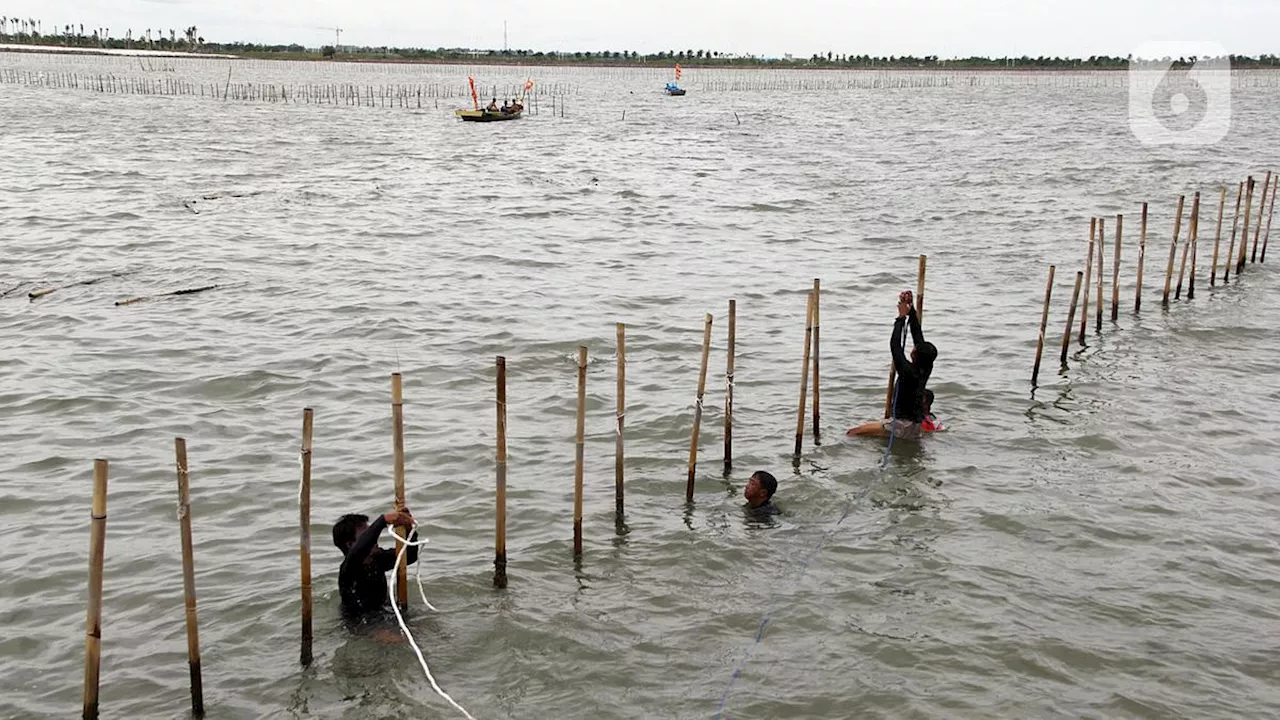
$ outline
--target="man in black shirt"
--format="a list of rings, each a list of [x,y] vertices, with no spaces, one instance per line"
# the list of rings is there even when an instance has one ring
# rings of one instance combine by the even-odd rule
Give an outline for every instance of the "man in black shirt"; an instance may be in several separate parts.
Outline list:
[[[778,509],[772,504],[771,499],[777,488],[777,479],[766,471],[758,471],[752,475],[744,489],[744,496],[747,501],[748,511],[751,515],[760,516],[773,515],[778,513]]]
[[[408,509],[381,514],[370,524],[367,516],[359,514],[344,515],[333,527],[333,542],[345,554],[339,573],[339,586],[343,610],[346,615],[357,617],[381,611],[387,605],[388,595],[386,573],[396,567],[397,550],[379,548],[378,540],[383,530],[390,525],[401,527],[407,531],[414,526],[414,520]],[[418,558],[418,548],[411,544],[406,551],[406,564],[414,564]],[[410,542],[417,542],[416,529],[409,538]]]
[[[848,435],[892,436],[899,439],[919,439],[921,435],[921,423],[925,418],[924,401],[927,382],[931,374],[937,355],[936,347],[924,339],[918,317],[912,303],[912,292],[906,291],[899,295],[898,314],[890,341],[890,347],[897,376],[897,382],[891,407],[891,416],[880,421],[871,421],[848,431]],[[905,356],[901,337],[904,324],[910,329],[913,345],[910,360]]]

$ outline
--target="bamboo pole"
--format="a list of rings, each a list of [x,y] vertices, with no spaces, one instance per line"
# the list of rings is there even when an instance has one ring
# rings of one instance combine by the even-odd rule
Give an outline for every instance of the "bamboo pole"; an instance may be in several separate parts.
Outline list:
[[[1198,252],[1199,205],[1199,193],[1197,193],[1191,228],[1190,247],[1191,260],[1190,269],[1190,276],[1188,280],[1188,300],[1194,299]]]
[[[617,404],[616,417],[615,483],[615,510],[617,519],[622,520],[624,513],[624,446],[625,392],[625,371],[626,367],[625,352],[625,325],[617,322],[616,329],[617,359],[617,367],[616,400]]]
[[[192,709],[193,714],[198,717],[204,713],[195,586],[193,545],[190,514],[189,469],[185,438],[175,438],[175,453],[177,466],[178,500],[178,514],[180,522],[184,594]]]
[[[494,587],[501,589],[507,588],[506,519],[506,487],[507,465],[506,430],[506,373],[505,358],[499,355],[496,359],[497,376],[496,381],[496,508],[494,579]]]
[[[918,260],[918,270],[916,300],[917,321],[923,325],[923,311],[925,291],[925,280],[927,261],[927,256],[922,254]]]
[[[1032,382],[1033,388],[1037,381],[1040,368],[1045,336],[1049,314],[1051,297],[1055,272],[1055,266],[1050,264],[1043,305],[1042,318],[1039,330],[1035,361],[1033,368]]]
[[[1135,314],[1140,313],[1142,297],[1142,285],[1145,260],[1145,251],[1148,221],[1148,203],[1144,202],[1142,205],[1142,211],[1140,227],[1140,240],[1135,295]]]
[[[700,426],[703,409],[703,402],[708,365],[713,317],[710,313],[706,313],[704,321],[704,333],[698,389],[696,401],[694,422],[691,440],[686,492],[686,502],[692,503],[693,499],[697,457],[699,442]]]
[[[577,378],[578,382],[576,430],[573,532],[573,550],[575,558],[582,556],[582,528],[583,494],[585,434],[586,383],[587,357],[588,348],[580,345],[578,356]]]
[[[1262,250],[1258,262],[1265,263],[1265,254],[1269,238],[1269,234],[1273,218],[1277,192],[1280,191],[1280,175],[1277,175],[1273,181],[1273,186],[1266,230],[1264,234]]]
[[[402,510],[405,506],[405,470],[403,422],[402,376],[398,372],[392,374],[392,406],[395,500],[396,510]],[[403,612],[407,608],[408,587],[407,582],[407,553],[403,554],[397,553],[398,557],[396,583],[396,601]],[[394,530],[397,536],[408,539],[404,528],[396,527]]]
[[[300,456],[302,473],[299,498],[301,585],[302,624],[301,637],[300,663],[305,667],[310,665],[313,659],[312,651],[313,633],[312,625],[311,558],[310,490],[313,434],[313,410],[305,407],[303,415],[302,442]]]
[[[803,353],[803,365],[802,378],[800,390],[798,415],[795,440],[795,450],[794,455],[797,462],[801,452],[805,421],[805,408],[808,392],[808,384],[810,365],[813,317],[815,300],[812,292],[808,292],[807,297],[806,311],[805,342]]]
[[[1247,180],[1246,186],[1245,205],[1245,209],[1243,217],[1243,226],[1238,261],[1236,265],[1236,271],[1237,277],[1242,272],[1244,267],[1248,242],[1251,215],[1252,213],[1252,201],[1255,184],[1255,180],[1250,176]]]
[[[1098,218],[1097,272],[1096,317],[1095,332],[1100,334],[1102,326],[1105,303],[1104,302],[1104,280],[1105,276],[1104,269],[1105,245],[1105,218]]]
[[[729,300],[727,361],[726,380],[724,442],[724,472],[726,476],[732,471],[732,440],[733,418],[734,378],[736,343],[736,302],[733,298]]]
[[[1198,190],[1193,197],[1193,207],[1189,221],[1188,236],[1183,245],[1183,250],[1175,292],[1175,299],[1180,299],[1188,258],[1195,239],[1198,224],[1200,197],[1200,193]]]
[[[1232,232],[1226,257],[1224,261],[1224,267],[1223,282],[1226,283],[1229,278],[1231,267],[1234,261],[1235,256],[1234,251],[1245,187],[1245,182],[1238,183],[1238,192],[1236,205],[1233,220]]]
[[[1120,291],[1119,284],[1119,274],[1122,255],[1121,251],[1123,224],[1123,214],[1117,214],[1115,229],[1115,242],[1113,263],[1112,284],[1111,315],[1111,320],[1114,324],[1118,319]]]
[[[1220,203],[1218,216],[1217,220],[1210,278],[1210,283],[1211,287],[1216,285],[1216,274],[1219,258],[1220,244],[1225,207],[1225,202],[1227,191],[1226,186],[1220,187]]]
[[[1091,218],[1090,234],[1087,257],[1084,273],[1084,293],[1082,309],[1082,315],[1079,333],[1079,344],[1084,345],[1085,341],[1088,317],[1089,298],[1091,287],[1092,268],[1094,263],[1094,254],[1098,222],[1096,218]]]
[[[1071,303],[1065,331],[1064,332],[1061,353],[1061,363],[1064,367],[1067,362],[1067,358],[1074,322],[1074,318],[1080,293],[1084,273],[1078,270],[1077,274]]]
[[[1259,242],[1262,230],[1262,219],[1265,212],[1268,201],[1268,194],[1271,185],[1272,171],[1267,171],[1264,181],[1263,192],[1259,206],[1259,212],[1252,247],[1250,263],[1256,263],[1258,254]]]
[[[94,479],[91,521],[89,563],[88,599],[86,623],[86,651],[83,706],[83,720],[96,720],[99,716],[99,697],[102,593],[106,522],[106,509],[108,474],[108,461],[98,458],[94,463]]]
[[[812,379],[813,384],[812,393],[812,430],[815,444],[819,444],[820,436],[820,392],[819,381],[820,359],[820,324],[819,320],[821,291],[819,278],[815,278],[813,282],[813,317],[812,354],[813,358]]]
[[[1184,210],[1184,206],[1185,196],[1180,194],[1177,207],[1177,215],[1171,248],[1167,265],[1167,269],[1163,295],[1162,305],[1167,308],[1168,305],[1172,282],[1172,275],[1179,239]]]

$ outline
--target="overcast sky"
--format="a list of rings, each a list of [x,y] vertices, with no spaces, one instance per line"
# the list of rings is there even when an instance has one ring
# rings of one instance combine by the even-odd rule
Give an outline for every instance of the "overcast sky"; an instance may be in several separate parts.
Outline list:
[[[332,42],[334,26],[343,27],[343,45],[502,48],[503,20],[507,20],[510,47],[538,50],[634,50],[642,52],[691,49],[774,56],[833,52],[837,54],[971,56],[1053,56],[1126,55],[1142,43],[1152,41],[1193,41],[1218,43],[1234,54],[1280,53],[1280,0],[875,0],[388,0],[0,0],[0,15],[40,19],[46,27],[71,23],[110,28],[113,36],[123,36],[125,29],[198,27],[205,40],[298,43],[313,47]]]

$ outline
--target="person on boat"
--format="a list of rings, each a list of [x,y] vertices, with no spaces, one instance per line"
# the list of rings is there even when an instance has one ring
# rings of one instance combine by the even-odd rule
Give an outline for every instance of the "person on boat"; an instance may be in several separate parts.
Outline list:
[[[511,112],[511,108],[510,101],[504,98],[504,101],[501,107],[501,112],[506,113]]]
[[[486,108],[487,111],[495,112],[499,110],[499,108],[496,102],[496,98],[493,98],[490,103]]]
[[[744,489],[744,496],[747,502],[747,512],[754,516],[767,516],[777,514],[778,510],[771,500],[777,489],[777,479],[767,471],[757,471],[750,478]]]
[[[341,517],[332,528],[333,543],[345,554],[340,568],[338,581],[343,611],[350,619],[381,612],[388,603],[387,573],[396,567],[397,550],[378,547],[378,540],[383,530],[390,526],[402,527],[407,531],[414,526],[414,520],[408,508],[379,515],[371,524],[367,516],[360,514],[348,514]],[[410,544],[405,553],[406,564],[414,564],[418,559],[418,547]],[[416,529],[409,538],[409,542],[417,542]]]
[[[898,439],[916,440],[920,438],[925,417],[925,390],[937,356],[937,348],[924,339],[916,312],[912,303],[912,292],[905,291],[899,295],[898,313],[890,343],[894,366],[898,377],[889,418],[865,423],[848,431],[848,436],[891,436]],[[909,360],[904,352],[901,338],[904,323],[909,327],[914,345]]]

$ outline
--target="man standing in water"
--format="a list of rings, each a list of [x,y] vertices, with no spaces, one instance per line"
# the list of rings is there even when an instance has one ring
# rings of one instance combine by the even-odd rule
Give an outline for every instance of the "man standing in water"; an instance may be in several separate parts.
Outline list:
[[[898,312],[890,342],[890,346],[897,377],[890,417],[883,420],[865,423],[848,431],[849,436],[892,436],[898,439],[916,440],[921,437],[926,388],[937,354],[936,347],[924,339],[913,303],[912,292],[905,291],[899,295]],[[902,341],[902,333],[904,322],[910,328],[913,344],[910,360],[905,356]]]
[[[402,527],[407,531],[414,526],[414,520],[408,508],[379,515],[370,525],[367,516],[360,514],[346,514],[332,527],[333,542],[345,555],[339,571],[339,586],[343,610],[348,617],[358,617],[381,611],[388,603],[387,573],[396,567],[397,550],[379,548],[378,540],[383,530],[390,526]],[[418,547],[410,544],[406,551],[406,564],[414,564],[418,558]],[[408,541],[416,543],[418,534],[414,531]]]
[[[777,479],[766,471],[758,471],[752,475],[744,489],[744,496],[747,501],[749,513],[756,516],[764,516],[778,514],[778,509],[772,504],[771,499],[777,489]]]

